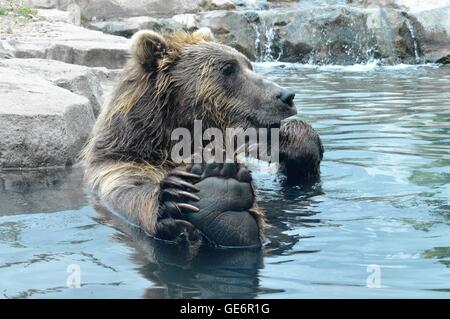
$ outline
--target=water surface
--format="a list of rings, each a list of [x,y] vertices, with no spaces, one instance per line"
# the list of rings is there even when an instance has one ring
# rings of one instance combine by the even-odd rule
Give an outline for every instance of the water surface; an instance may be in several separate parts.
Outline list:
[[[139,236],[130,236],[112,227],[116,225],[111,217],[95,211],[81,189],[81,172],[79,168],[42,171],[0,172],[0,296],[5,298],[24,297],[40,298],[117,297],[134,298],[229,297],[304,298],[343,297],[372,298],[413,297],[450,298],[450,68],[431,65],[380,67],[373,64],[344,67],[267,64],[256,64],[256,69],[280,84],[295,89],[298,117],[308,120],[321,134],[326,151],[322,167],[322,184],[309,191],[279,183],[275,175],[264,172],[256,173],[259,200],[267,212],[269,223],[273,226],[268,235],[270,242],[263,253],[234,250],[229,251],[203,250],[193,259],[172,247],[153,242]],[[67,288],[71,269],[80,269],[80,288]]]

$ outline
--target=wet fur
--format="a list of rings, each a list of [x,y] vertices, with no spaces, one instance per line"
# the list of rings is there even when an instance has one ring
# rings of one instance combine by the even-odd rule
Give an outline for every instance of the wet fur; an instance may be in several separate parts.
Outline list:
[[[194,33],[175,33],[164,37],[151,31],[139,31],[132,39],[131,57],[114,92],[110,104],[104,107],[96,123],[90,140],[82,154],[85,165],[85,178],[88,186],[102,204],[122,215],[152,236],[155,232],[158,208],[159,183],[175,165],[169,158],[171,146],[176,142],[171,141],[171,132],[178,127],[184,127],[192,131],[194,119],[203,121],[205,125],[222,129],[235,126],[245,127],[249,125],[246,121],[252,111],[233,92],[225,91],[216,81],[214,68],[224,57],[240,54],[230,47],[210,42],[214,39],[210,32],[201,30]],[[297,141],[285,135],[282,150],[298,147],[297,142],[301,142],[301,132],[290,132],[298,135]],[[265,226],[264,215],[255,202],[255,216],[262,231]],[[212,48],[207,57],[203,53],[205,48]],[[182,94],[187,91],[196,93],[191,95]]]
[[[97,121],[90,140],[82,153],[85,166],[85,177],[87,184],[101,202],[124,216],[133,223],[138,225],[150,234],[154,233],[157,218],[159,187],[159,183],[175,165],[168,157],[172,144],[170,137],[172,130],[178,127],[189,127],[193,121],[183,123],[179,120],[185,118],[186,108],[203,103],[202,101],[215,99],[216,103],[225,103],[227,97],[207,81],[198,90],[198,96],[178,100],[178,87],[170,75],[171,67],[180,59],[180,50],[189,45],[196,44],[205,44],[213,38],[208,32],[190,33],[176,33],[164,39],[156,33],[145,31],[135,35],[131,52],[132,56],[124,71],[109,105],[103,109]],[[206,109],[198,108],[193,115],[195,119],[201,119],[212,126],[226,127],[228,123],[221,112],[222,108],[210,107]],[[163,43],[161,56],[153,57],[146,44],[156,38]],[[264,224],[262,212],[255,216],[262,228]],[[185,73],[177,76],[187,79],[191,77],[189,67]],[[208,65],[202,72],[203,76],[208,77]],[[236,106],[240,104],[235,101]]]

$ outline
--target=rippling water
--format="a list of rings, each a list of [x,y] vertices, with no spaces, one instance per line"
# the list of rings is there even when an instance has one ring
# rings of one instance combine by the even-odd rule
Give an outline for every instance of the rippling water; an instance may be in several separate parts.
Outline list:
[[[132,237],[107,226],[115,223],[89,206],[80,186],[81,169],[0,173],[0,297],[251,297],[285,298],[348,297],[364,298],[417,297],[450,297],[450,68],[430,65],[382,67],[363,65],[346,67],[330,66],[319,67],[290,64],[257,64],[256,69],[280,84],[295,89],[300,118],[308,120],[321,134],[326,150],[322,168],[322,184],[309,192],[280,184],[272,174],[261,172],[256,174],[260,201],[266,210],[272,228],[268,234],[270,242],[263,253],[235,250],[227,251],[203,250],[192,260],[172,247],[163,246],[136,236]],[[67,279],[74,279],[68,271],[80,268],[80,289],[67,288]]]

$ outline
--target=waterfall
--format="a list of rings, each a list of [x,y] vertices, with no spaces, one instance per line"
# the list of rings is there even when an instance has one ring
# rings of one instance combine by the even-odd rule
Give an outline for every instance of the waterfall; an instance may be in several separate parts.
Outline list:
[[[271,62],[273,61],[272,51],[272,47],[274,38],[274,32],[273,28],[268,28],[267,30],[266,28],[265,36],[266,40],[264,48],[264,53],[262,57],[264,61]]]
[[[255,48],[256,60],[258,62],[278,62],[282,55],[282,48],[277,45],[276,40],[276,36],[277,36],[275,28],[270,24],[268,27],[267,23],[260,24],[262,25],[253,24],[253,29],[255,33],[255,40],[254,44]]]
[[[257,57],[257,60],[259,60],[260,54],[259,50],[261,41],[261,31],[260,33],[259,28],[257,25],[253,25],[253,29],[255,33],[255,41],[254,43],[255,53]]]
[[[420,63],[420,59],[419,52],[418,44],[415,33],[413,25],[407,16],[405,19],[406,25],[409,31],[411,38],[413,42],[414,53],[415,57],[415,61],[416,63]]]

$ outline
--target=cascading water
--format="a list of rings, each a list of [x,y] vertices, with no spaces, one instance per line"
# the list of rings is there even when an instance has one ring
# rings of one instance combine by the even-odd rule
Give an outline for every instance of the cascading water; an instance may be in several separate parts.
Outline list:
[[[275,31],[273,27],[269,27],[271,28],[267,28],[265,34],[266,40],[264,48],[264,54],[262,55],[263,61],[268,62],[277,62],[280,58],[282,53],[281,49],[276,58],[274,58],[273,53],[273,49],[275,37]]]
[[[409,31],[411,38],[413,42],[413,46],[415,58],[415,62],[418,63],[420,63],[420,59],[418,43],[416,37],[413,25],[408,17],[406,17],[405,20],[406,25]]]
[[[272,10],[261,10],[246,13],[250,35],[254,41],[249,49],[257,62],[277,62],[283,60],[311,64],[395,64],[403,62],[421,64],[424,60],[421,51],[420,41],[421,37],[416,21],[405,12],[401,12],[394,20],[391,10],[378,10],[368,13],[355,12],[350,10],[342,10],[338,12],[340,19],[336,19],[326,23],[321,20],[317,22],[304,22],[302,19],[309,15],[292,11],[280,12]],[[369,25],[362,17],[371,17]],[[298,18],[301,22],[297,22],[294,18]],[[336,13],[328,13],[332,16]]]
[[[278,62],[282,55],[282,48],[276,45],[276,31],[272,24],[265,21],[261,24],[253,24],[253,29],[255,33],[255,50],[256,58],[257,62]]]
[[[257,54],[257,61],[259,58],[260,54],[259,50],[261,41],[261,34],[257,25],[253,25],[253,29],[255,33],[255,41],[254,45],[256,56]]]

